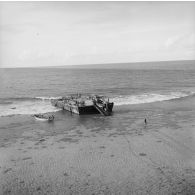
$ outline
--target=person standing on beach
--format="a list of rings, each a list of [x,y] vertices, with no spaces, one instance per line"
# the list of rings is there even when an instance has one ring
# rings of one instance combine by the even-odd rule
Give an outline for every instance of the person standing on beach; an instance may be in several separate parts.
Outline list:
[[[147,119],[145,117],[144,123],[145,121],[145,126],[147,123]]]

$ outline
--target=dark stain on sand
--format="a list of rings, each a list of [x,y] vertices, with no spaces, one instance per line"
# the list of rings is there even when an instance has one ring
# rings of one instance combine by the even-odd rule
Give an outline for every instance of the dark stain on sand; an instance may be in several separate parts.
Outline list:
[[[107,147],[103,146],[100,146],[101,149],[105,149]]]
[[[146,154],[144,153],[139,153],[140,156],[146,156]]]
[[[5,174],[13,169],[11,168],[6,169],[3,173]]]
[[[99,133],[101,130],[99,129],[92,129],[91,132]]]
[[[84,133],[79,130],[77,130],[76,133],[80,135]]]
[[[42,148],[47,148],[47,146],[42,146]]]
[[[59,149],[65,149],[65,147],[61,146],[60,145]]]
[[[65,172],[63,175],[65,176],[69,176],[68,173]]]
[[[65,137],[67,138],[63,138],[57,141],[59,142],[63,141],[64,142],[68,142],[73,143],[78,142],[78,139],[73,139],[69,137]]]
[[[37,145],[38,145],[43,142],[46,141],[46,140],[42,138],[43,139],[41,139],[36,143],[34,144]]]
[[[21,160],[28,160],[33,158],[30,157],[26,157]]]

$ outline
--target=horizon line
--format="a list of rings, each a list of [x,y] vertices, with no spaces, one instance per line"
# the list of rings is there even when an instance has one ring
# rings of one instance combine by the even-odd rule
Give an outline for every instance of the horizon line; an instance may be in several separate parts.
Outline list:
[[[81,64],[67,65],[60,65],[44,66],[22,66],[10,67],[12,66],[5,67],[1,67],[0,65],[0,69],[4,69],[9,68],[7,69],[16,68],[61,68],[72,67],[76,67],[74,68],[81,66],[87,66],[104,65],[110,65],[114,64],[112,65],[121,64],[138,64],[138,63],[142,64],[147,63],[164,62],[170,62],[187,61],[195,61],[195,59],[191,59],[187,60],[186,59],[183,59],[179,60],[165,60],[155,61],[157,60],[153,61],[145,61],[129,62],[116,62],[100,63],[85,64]]]

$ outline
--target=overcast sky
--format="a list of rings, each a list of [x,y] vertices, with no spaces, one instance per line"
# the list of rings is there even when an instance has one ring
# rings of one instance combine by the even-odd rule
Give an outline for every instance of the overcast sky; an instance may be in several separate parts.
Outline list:
[[[82,64],[91,64],[106,63],[148,61],[195,59],[195,2],[0,2],[0,67],[14,67],[18,66],[22,67],[29,66],[52,66]]]

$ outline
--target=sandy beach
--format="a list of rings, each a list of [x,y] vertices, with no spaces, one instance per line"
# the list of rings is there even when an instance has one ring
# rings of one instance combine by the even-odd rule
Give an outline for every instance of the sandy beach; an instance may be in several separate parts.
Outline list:
[[[0,194],[15,194],[19,195],[38,194],[106,194],[174,194],[190,195],[195,194],[195,109],[194,98],[185,100],[173,101],[158,102],[151,104],[127,106],[126,109],[118,107],[112,116],[108,117],[104,117],[99,115],[91,116],[72,116],[68,113],[56,113],[56,119],[53,124],[37,122],[30,116],[23,116],[21,115],[1,118],[0,135],[1,133],[0,152]],[[69,127],[66,120],[71,120],[76,118],[77,122],[75,126]],[[137,112],[137,118],[131,118],[131,112]],[[144,117],[147,113],[148,124],[144,125]],[[65,120],[58,120],[60,116]],[[120,115],[123,109],[124,114]],[[95,124],[94,121],[100,121]]]

